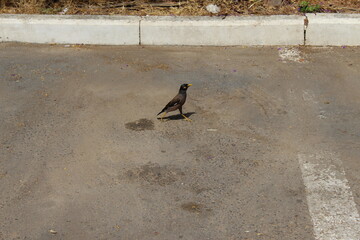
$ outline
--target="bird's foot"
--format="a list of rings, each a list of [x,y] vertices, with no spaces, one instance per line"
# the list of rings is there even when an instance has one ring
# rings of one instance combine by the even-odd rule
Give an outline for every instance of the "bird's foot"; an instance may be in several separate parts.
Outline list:
[[[157,118],[161,121],[159,122],[167,122],[168,120],[169,119]]]
[[[186,116],[182,114],[182,115],[184,118],[184,120],[191,122],[193,121],[187,117]]]
[[[165,115],[166,117],[166,112],[160,117],[160,121],[163,122],[167,121],[169,119],[164,120]]]

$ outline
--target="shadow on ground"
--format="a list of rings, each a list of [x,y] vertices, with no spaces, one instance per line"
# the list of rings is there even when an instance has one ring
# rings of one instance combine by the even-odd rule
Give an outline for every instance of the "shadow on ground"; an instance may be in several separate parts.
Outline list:
[[[175,114],[177,115],[173,115],[167,116],[163,118],[162,119],[164,120],[182,120],[185,118],[180,114]],[[196,112],[190,112],[183,114],[188,118],[194,114],[196,114]],[[159,120],[161,120],[161,119],[160,117],[156,118]]]

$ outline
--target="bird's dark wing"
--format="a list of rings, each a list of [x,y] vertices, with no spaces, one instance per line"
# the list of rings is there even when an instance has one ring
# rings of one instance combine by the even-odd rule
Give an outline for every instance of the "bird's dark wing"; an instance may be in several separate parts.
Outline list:
[[[178,95],[177,95],[163,108],[161,112],[156,115],[158,115],[166,111],[168,108],[173,107],[181,103],[182,97],[179,93]]]
[[[165,107],[165,109],[175,106],[178,104],[180,104],[181,100],[182,100],[182,96],[179,94],[175,96]]]

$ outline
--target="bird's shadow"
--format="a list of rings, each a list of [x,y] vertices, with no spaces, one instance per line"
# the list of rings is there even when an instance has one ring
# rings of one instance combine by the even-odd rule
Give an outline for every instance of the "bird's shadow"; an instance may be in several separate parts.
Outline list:
[[[167,116],[163,118],[162,118],[164,120],[182,120],[185,118],[180,114],[175,114],[177,115],[173,115]],[[196,114],[196,112],[187,112],[189,113],[184,113],[184,115],[188,118],[194,114]],[[156,118],[160,120],[162,119],[160,118],[160,117]]]

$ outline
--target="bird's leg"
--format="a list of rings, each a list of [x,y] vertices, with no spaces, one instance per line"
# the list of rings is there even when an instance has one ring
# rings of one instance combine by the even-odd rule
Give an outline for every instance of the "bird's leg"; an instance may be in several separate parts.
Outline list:
[[[182,105],[179,109],[180,113],[184,118],[186,121],[190,121],[191,123],[192,120],[188,118],[183,114],[182,109]]]
[[[163,122],[163,119],[167,113],[168,112],[164,112],[164,114],[162,115],[160,120]]]

